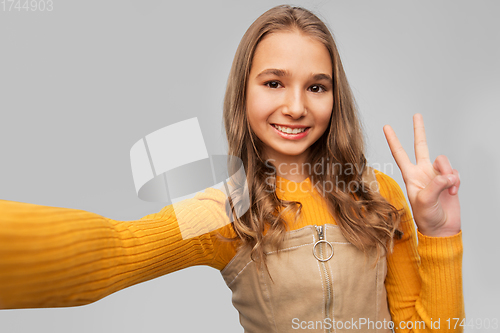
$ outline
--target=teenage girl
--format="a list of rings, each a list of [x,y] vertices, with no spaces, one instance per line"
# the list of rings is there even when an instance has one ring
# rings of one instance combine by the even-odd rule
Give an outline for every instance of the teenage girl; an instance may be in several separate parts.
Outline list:
[[[390,126],[383,127],[387,141],[405,182],[413,216],[399,187],[390,177],[366,165],[362,135],[354,102],[333,37],[325,24],[312,13],[302,8],[283,5],[268,10],[251,25],[240,42],[230,71],[224,103],[224,119],[230,154],[243,160],[251,208],[231,223],[228,214],[226,196],[221,190],[210,188],[176,205],[175,214],[172,204],[137,221],[117,221],[86,211],[0,200],[0,308],[9,309],[77,306],[91,303],[122,289],[194,265],[208,265],[219,270],[233,294],[233,303],[240,314],[240,321],[246,332],[285,332],[306,329],[311,332],[374,331],[421,332],[435,330],[449,331],[446,320],[464,317],[461,270],[462,246],[458,191],[460,184],[459,175],[445,156],[440,156],[432,163],[429,157],[422,116],[418,114],[413,117],[416,165],[412,164]],[[194,238],[183,238],[177,222],[181,219],[194,230]],[[236,207],[239,199],[234,195],[230,207]],[[223,225],[214,231],[212,225]]]

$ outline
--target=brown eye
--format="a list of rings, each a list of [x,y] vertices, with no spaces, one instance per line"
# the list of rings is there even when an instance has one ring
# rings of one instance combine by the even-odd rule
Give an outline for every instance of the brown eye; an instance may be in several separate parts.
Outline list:
[[[320,85],[315,85],[311,86],[311,88],[312,91],[317,93],[326,91],[326,88],[324,86]]]
[[[269,81],[264,84],[264,85],[268,86],[270,88],[274,89],[279,88],[277,87],[281,84],[277,81]]]

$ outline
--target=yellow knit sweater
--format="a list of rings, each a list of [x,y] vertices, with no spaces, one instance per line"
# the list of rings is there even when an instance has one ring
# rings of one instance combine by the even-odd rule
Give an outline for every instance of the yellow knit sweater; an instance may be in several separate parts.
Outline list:
[[[235,243],[222,241],[217,235],[234,236],[234,232],[228,223],[224,208],[225,195],[219,190],[209,188],[190,199],[183,201],[174,208],[171,204],[158,212],[134,221],[117,221],[93,213],[75,209],[60,208],[0,200],[0,309],[59,307],[77,306],[91,303],[127,287],[194,265],[208,265],[221,271],[236,253]],[[391,314],[397,332],[428,332],[432,321],[440,320],[441,331],[448,331],[448,318],[465,318],[462,287],[462,234],[440,238],[423,236],[415,228],[411,214],[401,189],[393,179],[377,170],[376,174],[381,194],[396,207],[405,209],[402,224],[403,238],[396,242],[393,253],[387,256],[388,270],[385,282]],[[310,178],[298,183],[278,177],[277,195],[284,199],[300,201],[303,205],[301,218],[295,223],[289,223],[290,231],[309,225],[336,224],[318,193],[311,195],[303,190],[311,188]],[[181,219],[189,224],[197,236],[183,240],[177,221]],[[409,326],[421,321],[426,321],[425,329],[398,329],[398,323]],[[221,221],[226,221],[223,227],[210,231],[214,225],[221,225]],[[285,216],[286,221],[292,221],[290,216]]]

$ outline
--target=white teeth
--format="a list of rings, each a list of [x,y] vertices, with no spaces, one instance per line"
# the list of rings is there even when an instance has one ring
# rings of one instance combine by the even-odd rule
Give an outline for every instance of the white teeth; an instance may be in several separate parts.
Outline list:
[[[277,126],[279,125],[274,125],[274,127],[281,131],[281,132],[289,134],[295,134],[304,132],[306,129],[307,128],[302,128],[298,129],[298,128],[293,129],[285,127]]]

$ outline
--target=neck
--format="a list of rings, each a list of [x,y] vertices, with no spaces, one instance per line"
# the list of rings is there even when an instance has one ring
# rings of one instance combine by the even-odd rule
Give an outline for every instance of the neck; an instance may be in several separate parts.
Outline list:
[[[309,177],[309,172],[310,166],[305,156],[301,155],[302,156],[280,156],[279,158],[275,156],[267,160],[276,166],[276,175],[283,178],[296,182],[301,182]]]

